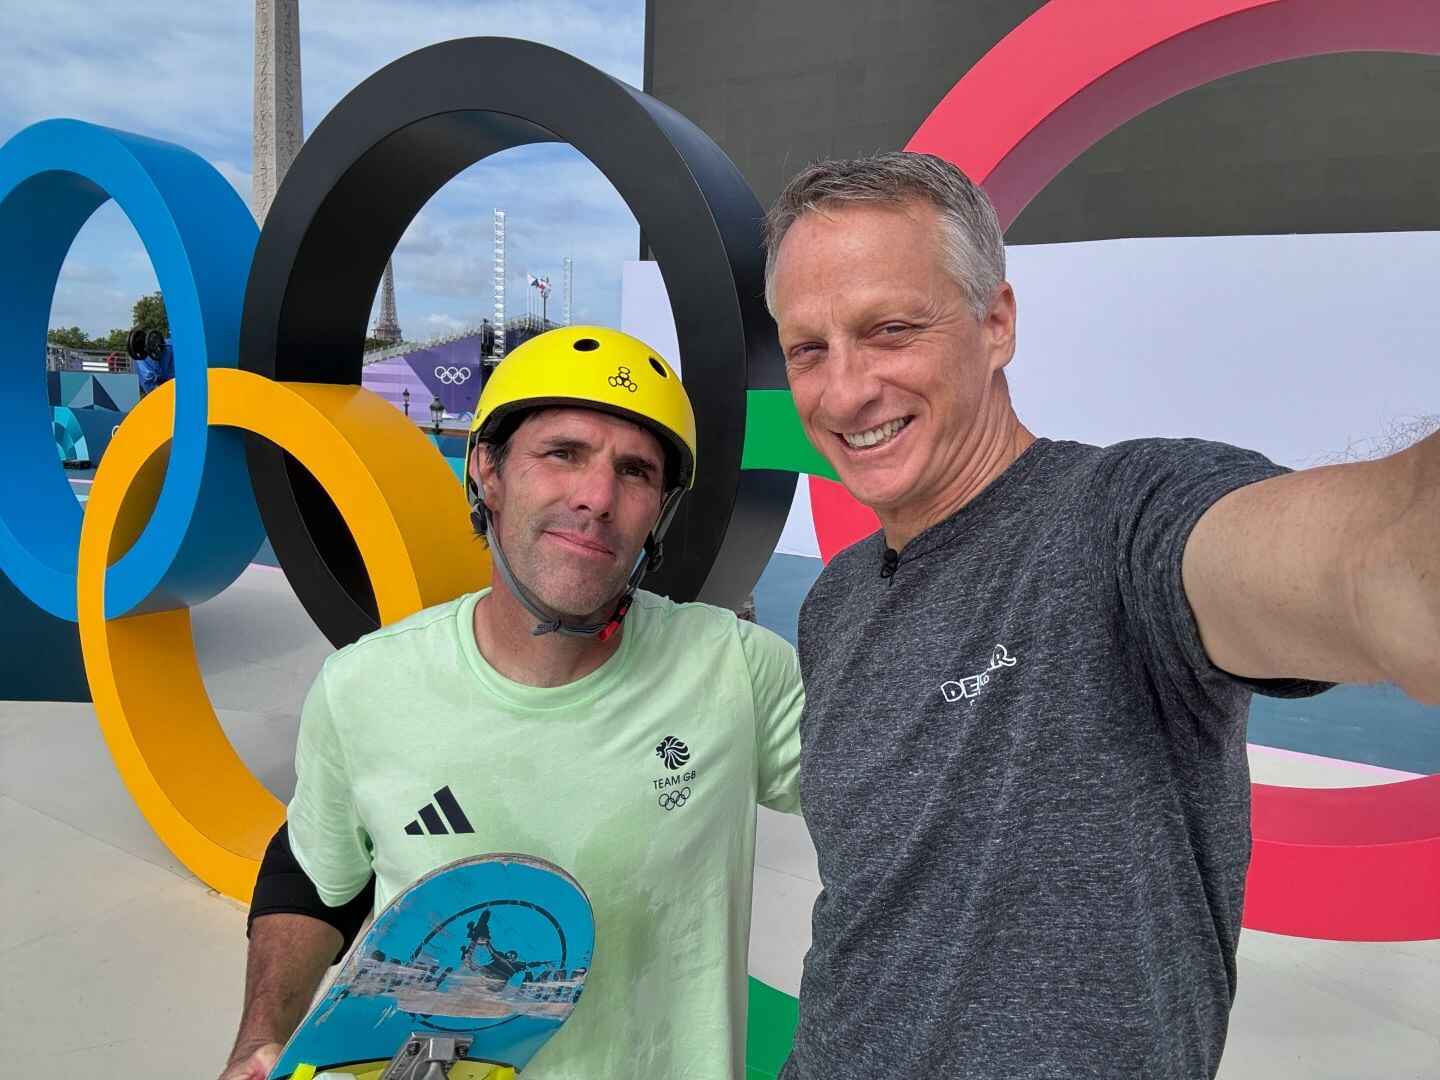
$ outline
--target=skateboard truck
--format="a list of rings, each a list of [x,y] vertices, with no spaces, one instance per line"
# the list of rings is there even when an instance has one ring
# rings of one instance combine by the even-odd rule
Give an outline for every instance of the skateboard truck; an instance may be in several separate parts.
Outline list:
[[[466,1036],[438,1036],[414,1033],[407,1039],[378,1080],[444,1080],[458,1061],[466,1058],[473,1040]]]

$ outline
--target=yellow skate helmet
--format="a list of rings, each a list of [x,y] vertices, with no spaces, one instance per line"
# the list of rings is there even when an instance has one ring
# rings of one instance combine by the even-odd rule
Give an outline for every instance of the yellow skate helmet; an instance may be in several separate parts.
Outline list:
[[[494,440],[508,419],[530,409],[548,406],[573,406],[597,409],[628,419],[652,431],[673,456],[675,467],[668,472],[669,486],[687,490],[694,486],[696,430],[693,408],[679,376],[649,345],[623,332],[599,326],[573,326],[546,332],[520,345],[499,364],[489,378],[477,404],[467,446],[467,461],[476,443]]]
[[[696,429],[693,408],[679,376],[659,354],[642,341],[623,332],[599,326],[572,326],[545,332],[515,348],[490,374],[477,404],[467,442],[465,486],[476,529],[488,534],[488,514],[483,495],[470,476],[469,461],[478,444],[503,439],[507,424],[531,409],[553,406],[592,408],[630,420],[652,432],[661,442],[670,459],[660,513],[611,619],[595,626],[572,626],[544,611],[523,585],[516,581],[494,536],[487,534],[494,566],[509,588],[540,621],[534,633],[557,632],[570,635],[609,637],[619,626],[644,573],[659,566],[663,556],[661,543],[682,495],[694,485],[696,465]]]

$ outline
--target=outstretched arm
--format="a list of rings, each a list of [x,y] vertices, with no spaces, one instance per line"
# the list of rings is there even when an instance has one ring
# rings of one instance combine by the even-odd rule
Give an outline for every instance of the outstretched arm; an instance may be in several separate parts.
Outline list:
[[[1208,655],[1219,668],[1247,678],[1297,677],[1330,681],[1392,682],[1421,703],[1440,704],[1440,515],[1440,436],[1439,432],[1403,452],[1376,461],[1317,468],[1276,477],[1236,490],[1218,501],[1200,518],[1186,546],[1183,565],[1184,585]]]

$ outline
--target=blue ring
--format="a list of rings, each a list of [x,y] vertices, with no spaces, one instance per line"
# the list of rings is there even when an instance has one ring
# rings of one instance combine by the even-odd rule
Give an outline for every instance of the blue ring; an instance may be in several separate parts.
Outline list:
[[[243,438],[237,431],[208,428],[208,366],[235,367],[244,291],[259,231],[249,211],[229,183],[202,158],[178,146],[73,120],[41,121],[19,132],[0,149],[0,301],[0,450],[11,494],[0,505],[0,568],[31,602],[58,618],[76,621],[76,569],[82,512],[64,476],[54,444],[41,351],[60,268],[77,233],[97,208],[113,197],[134,226],[151,260],[166,302],[176,361],[176,412],[168,464],[158,500],[140,537],[106,574],[106,617],[192,605],[211,598],[236,578],[253,556],[263,536],[246,469]]]

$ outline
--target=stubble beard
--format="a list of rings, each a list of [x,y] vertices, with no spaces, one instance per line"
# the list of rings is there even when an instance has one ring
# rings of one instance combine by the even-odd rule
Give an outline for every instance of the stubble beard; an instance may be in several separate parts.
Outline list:
[[[632,563],[618,561],[603,573],[581,565],[577,558],[569,558],[541,534],[554,528],[584,534],[618,552],[622,544],[613,529],[542,517],[525,523],[520,530],[526,541],[522,544],[506,544],[504,552],[518,581],[548,612],[573,620],[606,617],[626,585]]]

